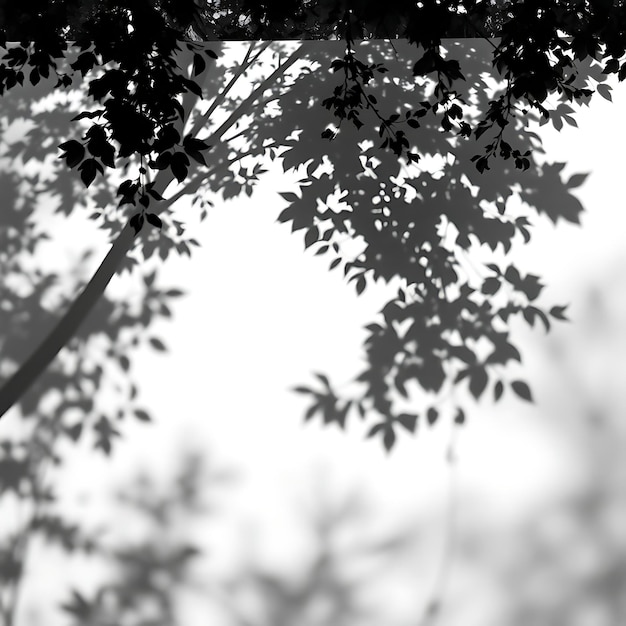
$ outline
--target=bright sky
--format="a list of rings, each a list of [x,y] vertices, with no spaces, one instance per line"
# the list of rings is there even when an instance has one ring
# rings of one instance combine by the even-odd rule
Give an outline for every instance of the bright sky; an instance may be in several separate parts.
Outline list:
[[[262,554],[277,567],[289,570],[293,550],[304,541],[294,510],[311,505],[320,486],[338,500],[355,490],[363,490],[375,505],[376,528],[394,529],[411,515],[444,513],[448,495],[449,470],[444,458],[450,432],[447,424],[403,438],[390,456],[386,456],[379,441],[363,441],[363,428],[353,419],[345,433],[313,423],[302,425],[303,398],[288,391],[293,385],[311,382],[311,371],[327,372],[334,381],[347,381],[359,370],[364,325],[371,322],[385,298],[386,289],[371,289],[358,298],[339,273],[328,273],[328,260],[303,251],[302,235],[294,235],[274,220],[285,203],[275,192],[290,190],[290,183],[279,171],[267,176],[251,199],[244,196],[215,207],[193,235],[203,244],[190,258],[170,257],[161,272],[160,284],[180,287],[189,293],[175,304],[173,320],[154,328],[169,348],[168,354],[143,353],[134,358],[134,370],[142,400],[157,417],[154,424],[127,424],[113,459],[102,459],[85,444],[70,455],[62,489],[69,508],[96,523],[110,518],[109,489],[127,483],[136,466],[143,465],[165,480],[172,473],[177,453],[186,447],[204,449],[217,466],[237,469],[242,481],[222,495],[231,513],[209,540],[214,549],[214,567],[227,569],[248,549],[246,515],[260,523]],[[540,348],[543,331],[522,332],[526,362],[523,371],[536,390],[537,407],[507,400],[495,408],[485,403],[473,413],[458,442],[460,502],[506,520],[549,498],[576,479],[574,458],[558,433],[561,422],[550,423],[558,377],[549,370]],[[560,134],[543,127],[540,131],[549,157],[569,162],[564,173],[593,172],[578,194],[587,210],[581,228],[538,224],[532,244],[517,256],[525,269],[545,276],[553,302],[572,302],[571,315],[581,310],[582,290],[612,263],[623,262],[625,243],[619,147],[626,144],[626,130],[615,121],[626,105],[626,91],[621,84],[610,104],[599,97],[578,115],[579,130],[566,127]],[[565,325],[554,331],[565,338],[576,329]],[[433,531],[433,546],[441,546],[441,531]],[[190,214],[186,206],[178,208],[181,217]],[[72,244],[58,244],[69,252]]]

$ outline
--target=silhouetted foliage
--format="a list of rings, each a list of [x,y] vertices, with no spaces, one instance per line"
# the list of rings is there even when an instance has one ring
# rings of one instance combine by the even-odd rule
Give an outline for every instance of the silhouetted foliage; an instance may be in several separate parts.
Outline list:
[[[466,380],[476,400],[493,384],[493,396],[499,399],[506,385],[491,372],[521,356],[509,339],[508,317],[519,314],[532,326],[538,319],[548,330],[551,319],[563,319],[564,306],[544,308],[535,303],[543,287],[539,276],[522,274],[514,265],[488,264],[489,274],[471,282],[459,276],[460,256],[475,242],[508,252],[516,233],[528,242],[530,224],[525,214],[512,218],[506,205],[513,185],[520,183],[519,198],[554,219],[577,221],[581,206],[565,191],[581,184],[585,177],[576,175],[563,185],[559,173],[562,163],[539,168],[533,158],[539,139],[527,130],[527,121],[537,115],[559,124],[574,123],[568,102],[587,103],[595,90],[606,96],[605,78],[611,74],[626,75],[621,25],[626,23],[626,8],[620,3],[602,1],[553,3],[541,0],[514,3],[465,0],[377,3],[360,0],[266,2],[228,1],[210,5],[195,1],[71,2],[5,7],[3,15],[5,53],[0,66],[0,92],[53,77],[56,89],[67,89],[81,81],[93,105],[75,115],[83,135],[61,142],[61,158],[89,188],[110,169],[124,174],[117,187],[117,264],[141,232],[143,242],[156,242],[169,204],[162,196],[168,185],[207,177],[206,164],[223,149],[222,133],[199,136],[212,111],[189,125],[197,99],[205,96],[199,79],[219,54],[202,40],[229,38],[340,37],[344,53],[329,66],[343,81],[326,92],[310,91],[313,102],[331,111],[336,123],[285,143],[302,163],[335,149],[354,169],[356,158],[391,160],[419,174],[420,217],[416,219],[414,201],[391,203],[383,185],[393,185],[391,194],[406,194],[392,181],[377,182],[384,205],[364,210],[355,194],[356,180],[339,181],[351,210],[337,212],[322,234],[312,197],[325,199],[309,176],[304,183],[313,187],[300,202],[292,195],[285,197],[292,205],[280,218],[304,230],[306,247],[322,242],[317,252],[338,254],[335,232],[366,240],[362,255],[344,263],[344,270],[361,294],[369,277],[404,281],[397,298],[383,310],[384,323],[372,324],[365,348],[370,367],[359,377],[367,392],[355,403],[361,414],[371,410],[383,418],[369,433],[381,435],[388,450],[394,444],[396,421],[413,431],[418,416],[396,411],[387,391],[392,387],[405,396],[409,382],[430,393]],[[64,333],[52,332],[50,345],[30,358],[0,393],[2,413],[42,370],[75,330],[116,269],[114,261],[106,262],[99,284],[92,284],[91,300],[66,315]],[[464,67],[441,39],[466,34],[469,29],[493,48],[493,68],[501,84],[490,94],[466,60]],[[401,57],[403,75],[385,79],[386,63],[361,61],[356,40],[383,34],[406,39],[419,58]],[[352,401],[341,401],[328,385],[312,394],[326,421],[344,422]],[[455,156],[440,178],[430,177],[417,167],[424,153]],[[509,382],[511,390],[526,401],[533,397],[522,379]],[[474,196],[471,186],[488,187],[490,179],[498,182],[486,197]],[[430,405],[423,410],[429,424],[438,421],[440,410]],[[500,215],[488,216],[479,201],[492,201]],[[326,74],[318,70],[309,88],[322,87]],[[404,94],[415,91],[413,98],[398,106]],[[242,173],[253,181],[259,170]],[[490,342],[487,354],[476,347]]]
[[[166,345],[146,332],[153,320],[170,316],[170,301],[182,292],[158,287],[155,272],[145,272],[136,302],[118,302],[103,295],[111,276],[156,254],[164,261],[172,249],[187,255],[196,243],[168,210],[182,194],[194,194],[200,211],[206,213],[205,192],[220,190],[224,199],[252,192],[268,158],[281,160],[286,170],[305,167],[299,193],[282,192],[287,205],[278,218],[304,235],[305,247],[330,256],[330,269],[340,268],[361,294],[372,280],[398,281],[402,286],[367,330],[365,367],[357,379],[361,392],[343,397],[325,374],[318,374],[319,387],[298,387],[313,400],[305,416],[344,427],[350,411],[377,418],[368,432],[391,450],[399,427],[414,433],[421,422],[436,425],[446,410],[441,401],[447,390],[462,382],[476,400],[490,393],[496,401],[508,392],[532,402],[532,392],[525,380],[507,378],[502,369],[522,357],[510,336],[508,321],[513,315],[549,330],[552,320],[565,320],[565,306],[540,304],[542,280],[496,258],[518,241],[530,240],[533,213],[577,223],[582,207],[571,192],[584,182],[584,173],[562,180],[563,163],[538,164],[539,138],[528,130],[528,120],[575,124],[570,103],[588,103],[595,91],[610,100],[607,76],[625,77],[624,6],[618,2],[549,2],[401,1],[252,2],[236,0],[208,4],[185,0],[38,2],[0,4],[0,86],[4,131],[22,117],[33,126],[3,147],[1,185],[4,205],[0,225],[0,326],[3,330],[0,415],[15,403],[28,427],[19,437],[0,440],[0,499],[32,508],[19,528],[6,528],[0,544],[0,617],[12,624],[28,546],[36,536],[70,551],[99,549],[97,539],[57,512],[52,466],[63,463],[62,443],[76,443],[88,428],[95,447],[109,455],[127,416],[145,422],[152,418],[137,401],[138,391],[130,379],[132,350],[146,343],[162,353]],[[173,620],[169,595],[196,554],[192,545],[178,545],[163,553],[150,544],[121,549],[116,556],[133,594],[116,584],[92,598],[75,591],[64,607],[80,623],[107,623],[111,596],[117,603],[111,624],[125,611],[137,624],[147,621],[142,603],[157,599],[157,623]],[[78,271],[67,290],[57,291],[58,275],[23,262],[38,255],[47,235],[37,224],[35,206],[48,193],[67,216],[78,207],[90,209],[114,245],[90,282]],[[338,36],[336,59],[311,46],[288,55],[277,45],[278,68],[242,101],[231,98],[213,68],[223,49],[217,40],[322,39]],[[254,574],[266,594],[297,608],[307,592],[292,593],[271,575]],[[259,40],[232,73],[234,83],[253,67],[269,44]],[[278,82],[306,51],[306,61],[320,64],[287,84]],[[60,147],[51,176],[23,166]],[[466,259],[480,245],[495,254],[483,268],[468,271]],[[329,558],[322,555],[313,568],[311,587],[315,589],[329,576]],[[57,97],[55,111],[36,112],[32,105],[42,94]],[[116,390],[115,407],[99,407],[99,393],[110,385]],[[457,425],[466,422],[466,407],[453,405],[450,414]],[[358,255],[343,251],[341,238],[364,244]],[[408,410],[401,400],[421,394],[422,408]],[[341,595],[334,624],[353,608]],[[437,175],[424,166],[425,156],[441,159]],[[216,128],[214,113],[219,105],[231,115]],[[277,98],[282,115],[268,115],[264,106]],[[170,577],[165,589],[150,578],[158,570]],[[243,134],[248,147],[233,151],[231,138]],[[483,42],[450,43],[442,38],[483,37]],[[481,79],[486,71],[501,82],[492,89]],[[482,62],[487,46],[493,49],[493,65]],[[310,122],[313,109],[325,120],[318,126]],[[523,210],[512,209],[513,198],[522,201]],[[390,37],[390,43],[357,40]],[[330,162],[332,174],[318,170]]]
[[[305,161],[306,173],[299,183],[302,192],[280,194],[289,203],[278,219],[305,233],[305,246],[330,257],[330,269],[340,269],[360,294],[370,281],[402,281],[397,295],[382,308],[380,319],[367,327],[367,368],[357,377],[363,392],[347,398],[336,392],[326,376],[319,376],[320,387],[297,386],[297,391],[312,396],[313,403],[306,415],[344,426],[349,411],[377,413],[385,418],[371,427],[370,436],[381,436],[387,449],[395,444],[397,425],[413,432],[420,420],[432,426],[439,418],[449,383],[465,383],[476,400],[489,391],[497,401],[507,388],[526,401],[533,399],[528,385],[522,380],[506,380],[501,367],[522,358],[508,331],[510,317],[519,316],[532,326],[538,321],[548,330],[553,319],[563,320],[565,307],[540,305],[543,286],[539,276],[521,273],[514,265],[501,262],[516,241],[529,241],[533,214],[546,214],[555,224],[560,218],[577,224],[583,207],[571,191],[584,181],[584,174],[561,180],[562,163],[539,163],[529,154],[527,168],[521,173],[504,160],[495,161],[491,170],[481,173],[467,168],[474,146],[460,137],[444,140],[436,119],[424,116],[419,131],[419,151],[424,158],[445,157],[433,168],[406,168],[392,153],[376,151],[378,132],[370,126],[343,126],[328,145],[312,125],[299,122],[302,106],[311,111],[317,103],[303,100],[303,94],[329,91],[316,72],[301,76],[291,91],[280,99],[283,113],[272,120],[272,128],[295,127],[299,132],[297,138],[289,139],[283,156],[283,167],[296,169]],[[492,97],[482,77],[489,69],[484,42],[471,41],[447,43],[449,54],[465,59],[467,94],[463,96],[479,115]],[[367,85],[373,102],[394,102],[399,113],[424,98],[431,85],[407,85],[382,75]],[[395,43],[365,42],[357,50],[366,50],[392,68],[392,75],[403,75],[410,65],[410,49],[406,42]],[[524,151],[540,150],[536,135],[525,130],[528,120],[518,120],[509,133]],[[422,411],[402,409],[403,399],[416,398],[416,384],[422,391]],[[476,261],[468,266],[467,256],[481,249],[481,260],[490,252],[494,259],[478,270]],[[362,241],[359,252],[343,253],[342,241]],[[462,407],[449,407],[459,425],[466,418]],[[286,112],[293,106],[293,118]]]

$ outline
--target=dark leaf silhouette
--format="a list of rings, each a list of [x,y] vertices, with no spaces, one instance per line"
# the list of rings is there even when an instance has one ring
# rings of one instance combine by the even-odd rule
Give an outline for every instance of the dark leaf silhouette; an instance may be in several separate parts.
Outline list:
[[[568,321],[568,319],[565,315],[565,310],[568,306],[555,306],[550,309],[550,315],[555,318],[564,321]]]
[[[533,401],[530,389],[527,383],[518,380],[511,383],[511,387],[516,394],[521,398],[529,402],[533,402]]]
[[[464,410],[462,408],[458,408],[457,411],[456,415],[454,420],[457,425],[461,425],[465,424],[466,418]]]
[[[411,433],[415,432],[418,416],[410,414],[400,414],[397,419],[400,424]]]
[[[498,401],[502,395],[504,390],[504,386],[502,381],[498,380],[495,385],[494,388],[494,397],[495,401]]]
[[[156,350],[159,351],[166,351],[166,347],[162,340],[156,337],[151,337],[149,340],[150,345]]]
[[[481,396],[488,382],[488,376],[486,370],[483,368],[478,368],[473,371],[470,375],[469,382],[469,389],[473,396],[477,399]]]
[[[391,451],[395,443],[396,439],[396,434],[391,424],[385,424],[383,431],[383,444],[387,452]]]
[[[149,414],[145,410],[141,409],[135,409],[133,412],[136,418],[141,421],[145,422],[149,422],[153,420],[152,419]]]
[[[426,414],[427,421],[429,425],[434,425],[436,422],[439,416],[439,411],[432,407],[430,408],[429,408]]]

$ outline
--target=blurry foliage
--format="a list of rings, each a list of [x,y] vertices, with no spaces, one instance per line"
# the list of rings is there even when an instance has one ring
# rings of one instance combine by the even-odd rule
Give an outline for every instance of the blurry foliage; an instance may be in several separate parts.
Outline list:
[[[200,560],[212,558],[195,544],[188,531],[193,522],[202,519],[204,538],[211,538],[211,519],[205,498],[219,484],[232,480],[230,474],[206,472],[204,456],[193,454],[182,459],[181,471],[167,489],[157,488],[149,475],[142,473],[131,488],[120,492],[119,502],[129,516],[118,510],[115,518],[132,520],[134,538],[110,541],[94,556],[109,562],[112,582],[104,582],[90,592],[74,587],[60,607],[70,618],[71,626],[149,626],[181,624],[186,590],[202,598],[201,604],[218,612],[228,624],[243,626],[346,625],[371,623],[372,603],[367,600],[368,589],[374,586],[387,565],[394,562],[416,539],[416,528],[410,523],[401,532],[373,539],[369,538],[342,547],[341,536],[360,537],[370,513],[361,494],[356,491],[333,503],[328,499],[327,486],[321,483],[306,496],[306,508],[300,511],[301,530],[311,530],[312,542],[310,548],[294,554],[292,574],[281,573],[264,559],[255,556],[258,540],[254,531],[244,545],[248,549],[241,564],[231,573],[210,575],[201,579],[193,569]],[[353,566],[368,562],[367,572]],[[384,615],[389,606],[378,609]]]
[[[356,492],[339,501],[322,473],[314,487],[303,490],[304,507],[300,507],[302,526],[312,528],[315,550],[297,560],[299,573],[288,576],[251,558],[228,579],[207,583],[208,597],[219,606],[227,622],[243,626],[272,626],[391,623],[452,626],[464,615],[472,616],[477,594],[485,594],[491,611],[482,624],[515,626],[574,625],[615,626],[624,615],[625,557],[626,547],[622,532],[626,509],[622,486],[626,470],[622,452],[626,435],[621,418],[623,407],[593,393],[576,355],[596,350],[612,356],[605,373],[611,390],[620,392],[623,351],[611,343],[616,335],[623,339],[621,309],[608,313],[598,295],[590,300],[589,314],[579,316],[584,331],[568,337],[567,344],[552,346],[554,359],[549,368],[561,374],[548,382],[555,394],[568,393],[568,399],[557,397],[557,407],[570,403],[578,409],[573,415],[562,415],[563,444],[576,450],[578,482],[563,496],[532,510],[511,525],[502,527],[482,513],[459,524],[451,578],[461,583],[429,606],[438,607],[435,613],[413,615],[397,622],[388,616],[392,602],[374,611],[369,596],[410,551],[416,579],[415,596],[424,589],[423,563],[417,556],[432,536],[423,532],[425,520],[406,522],[406,529],[370,542],[354,541],[370,519],[365,503]],[[158,499],[145,481],[132,501],[140,503],[138,509],[165,520],[163,512],[181,505],[175,496]],[[128,548],[117,553],[135,553],[136,561],[120,561],[119,580],[127,580],[147,560]],[[153,554],[151,540],[139,542],[143,554]],[[373,568],[363,566],[371,557],[381,557]],[[156,523],[154,537],[163,537],[163,527]],[[182,541],[167,554],[174,555],[186,545]],[[340,541],[350,536],[349,549]],[[619,292],[622,283],[610,287]],[[152,572],[162,571],[155,564]]]
[[[104,583],[92,594],[73,588],[60,608],[71,617],[70,624],[78,626],[116,626],[120,624],[131,626],[170,626],[180,622],[175,611],[180,590],[190,585],[190,566],[201,554],[201,550],[186,538],[186,526],[192,518],[207,512],[202,490],[207,487],[206,462],[200,454],[190,454],[182,459],[182,467],[165,492],[157,488],[150,476],[144,472],[137,476],[133,485],[119,493],[117,506],[125,508],[134,524],[139,524],[144,519],[148,524],[143,537],[135,542],[126,539],[122,545],[104,547],[99,554],[112,566],[111,582]],[[208,477],[214,482],[228,477],[216,475]],[[124,516],[124,510],[117,514]]]
[[[480,622],[488,626],[543,626],[547,624],[558,626],[611,626],[622,623],[626,614],[626,539],[623,531],[626,520],[626,498],[623,487],[626,478],[624,409],[626,397],[623,382],[625,341],[623,259],[611,270],[605,267],[595,275],[603,277],[584,287],[577,319],[578,332],[552,337],[550,341],[535,347],[543,352],[544,367],[552,373],[543,385],[550,392],[553,409],[543,417],[558,428],[559,443],[575,460],[575,464],[567,466],[561,491],[547,501],[533,506],[510,524],[498,525],[478,513],[464,518],[454,565],[459,578],[464,577],[464,593],[450,594],[443,626],[451,625],[468,611],[475,597],[490,594],[489,611]]]

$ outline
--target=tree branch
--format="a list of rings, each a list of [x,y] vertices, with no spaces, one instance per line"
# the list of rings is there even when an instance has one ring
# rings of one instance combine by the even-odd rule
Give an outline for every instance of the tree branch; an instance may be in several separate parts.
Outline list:
[[[304,43],[291,54],[287,61],[278,67],[252,91],[248,97],[242,102],[239,105],[226,121],[215,131],[202,140],[210,143],[216,141],[242,117],[247,114],[254,103],[259,97],[278,77],[283,75],[287,69],[303,56],[304,52]]]
[[[268,41],[262,46],[253,59],[249,60],[255,44],[255,42],[252,42],[238,70],[234,75],[226,86],[218,93],[205,113],[200,115],[194,123],[191,132],[192,136],[195,136],[199,130],[209,122],[211,116],[217,107],[224,101],[226,96],[240,77],[246,72],[248,68],[256,62],[261,55],[272,42]]]
[[[22,397],[76,332],[102,295],[124,259],[135,238],[134,230],[128,223],[123,229],[92,278],[51,332],[0,390],[0,418]]]
[[[0,419],[28,390],[78,330],[102,295],[130,249],[135,238],[134,229],[127,223],[122,230],[96,272],[64,315],[44,340],[0,389]],[[235,122],[240,116],[244,115],[267,86],[303,55],[303,46],[300,46],[285,63],[280,66],[240,104],[230,117],[211,135],[210,139],[219,139]],[[163,181],[163,192],[173,178],[170,173],[170,180]],[[155,212],[161,212],[166,206],[163,202],[161,207],[155,207]],[[165,175],[164,170],[158,174]],[[184,111],[188,116],[190,111]]]
[[[213,145],[244,115],[248,112],[251,106],[276,78],[283,75],[285,71],[304,55],[303,44],[292,53],[287,61],[275,69],[273,73],[264,80],[236,109],[219,127],[207,137],[202,140]],[[175,193],[172,197],[165,199],[165,208],[170,207],[183,196],[198,189],[203,177],[220,169],[222,165],[212,170],[199,173],[192,178],[184,188]],[[250,151],[234,158],[227,162],[228,166],[253,152]],[[225,90],[230,89],[240,74],[230,81]],[[208,112],[201,118],[208,122],[210,116]],[[196,122],[193,133],[194,137],[199,129]],[[277,98],[273,96],[265,100],[264,104]],[[242,133],[238,133],[225,141],[232,140]],[[258,53],[254,60],[258,59]]]
[[[173,196],[163,200],[163,208],[168,208],[174,204],[184,196],[196,192],[204,181],[208,175],[214,174],[227,167],[229,167],[234,163],[241,160],[247,156],[257,154],[257,150],[249,150],[238,155],[206,171],[199,172],[192,178],[188,182],[185,187],[176,192]],[[280,147],[279,142],[273,142],[263,147],[265,148]]]

